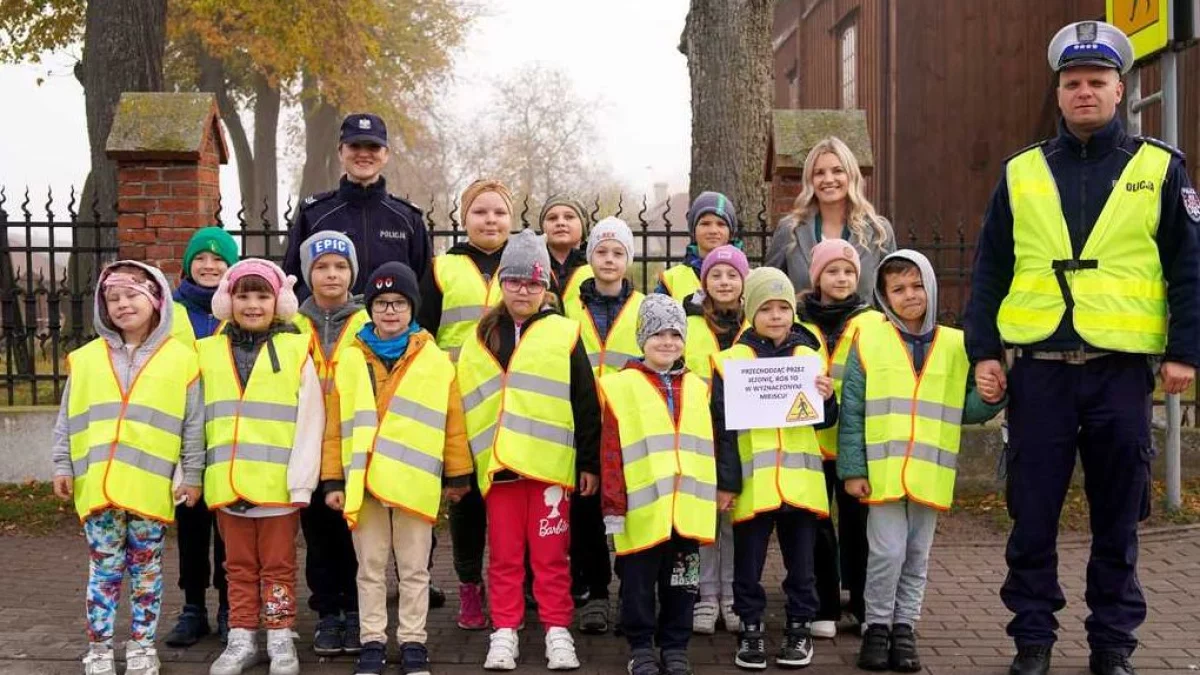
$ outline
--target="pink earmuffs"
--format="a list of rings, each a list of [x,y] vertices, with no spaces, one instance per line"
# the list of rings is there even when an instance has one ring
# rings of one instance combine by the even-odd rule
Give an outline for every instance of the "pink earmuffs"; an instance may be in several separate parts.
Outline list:
[[[212,311],[215,318],[229,321],[232,317],[232,306],[231,290],[238,280],[247,276],[257,276],[264,279],[272,288],[276,297],[275,313],[281,320],[290,321],[298,311],[299,303],[293,289],[296,282],[296,277],[285,274],[281,268],[271,261],[255,258],[248,258],[230,266],[221,279],[212,300]]]

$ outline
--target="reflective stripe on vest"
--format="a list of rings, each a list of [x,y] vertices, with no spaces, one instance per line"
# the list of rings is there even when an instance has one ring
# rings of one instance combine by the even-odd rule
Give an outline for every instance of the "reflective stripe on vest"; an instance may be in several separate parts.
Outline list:
[[[858,350],[866,380],[865,405],[865,443],[871,494],[866,503],[879,503],[907,499],[941,510],[948,509],[952,501],[963,408],[969,367],[961,330],[938,326],[921,372],[914,373],[911,357],[897,329],[889,322],[873,323],[863,325],[857,337]]]
[[[700,290],[701,286],[697,272],[690,266],[686,264],[680,264],[667,269],[662,273],[660,278],[669,295],[673,298],[681,302],[688,296]]]
[[[125,393],[120,388],[106,341],[98,337],[68,356],[72,379],[67,404],[69,442],[74,482],[74,504],[81,519],[94,512],[112,507],[128,510],[148,518],[170,523],[174,520],[173,478],[181,451],[187,387],[198,374],[197,359],[189,344],[168,336],[143,365]]]
[[[197,343],[206,410],[205,427],[208,446],[208,465],[205,470],[204,491],[206,502],[214,510],[241,500],[264,506],[292,506],[287,483],[287,467],[293,445],[302,369],[309,355],[310,336],[293,333],[277,333],[271,337],[280,366],[280,371],[274,373],[267,344],[261,347],[245,388],[241,386],[228,337],[223,334],[203,339]]]
[[[866,310],[852,316],[844,327],[835,345],[829,346],[824,335],[815,324],[804,324],[821,339],[824,350],[823,355],[827,360],[827,373],[832,379],[836,399],[841,402],[844,373],[853,339],[864,322],[888,320],[883,314],[874,310]],[[831,460],[836,458],[838,451],[838,424],[816,431],[823,457]]]
[[[581,338],[592,366],[594,375],[598,378],[608,374],[618,372],[628,361],[641,358],[643,352],[637,347],[636,330],[640,307],[645,295],[634,290],[610,325],[606,340],[601,340],[591,313],[578,295],[574,302],[564,305],[566,317],[579,322],[581,329]]]
[[[736,499],[732,517],[735,522],[748,520],[758,513],[779,509],[784,503],[813,512],[821,516],[827,516],[829,512],[821,452],[815,431],[811,425],[771,429],[754,429],[738,431],[738,449],[742,470],[742,491]],[[752,347],[744,344],[738,344],[713,356],[713,361],[718,373],[723,376],[724,363],[731,360],[750,360],[757,357]],[[799,346],[793,351],[792,356],[811,356],[819,354],[808,347]]]
[[[526,477],[570,488],[574,488],[575,472],[574,419],[570,396],[570,355],[579,336],[579,323],[557,315],[546,315],[524,329],[506,371],[502,370],[494,357],[473,333],[465,344],[457,366],[457,374],[463,397],[467,431],[481,494],[485,496],[490,488],[492,474],[506,469]]]
[[[352,527],[356,524],[366,491],[386,505],[404,509],[430,522],[436,521],[441,498],[447,417],[451,389],[455,376],[455,369],[448,356],[432,342],[425,342],[411,359],[395,388],[386,413],[375,428],[375,411],[371,410],[373,443],[355,451],[347,467],[345,517]]]
[[[1073,305],[1070,320],[1081,337],[1094,347],[1132,353],[1163,354],[1166,341],[1167,317],[1166,288],[1156,240],[1163,187],[1171,153],[1145,142],[1120,174],[1078,258],[1074,258],[1070,237],[1054,179],[1040,147],[1009,160],[1006,177],[1013,220],[1015,264],[1010,290],[1000,306],[997,323],[1002,337],[1008,344],[1029,345],[1049,337],[1059,325],[1070,301]]]
[[[436,338],[437,345],[449,354],[453,361],[457,360],[461,347],[473,333],[476,325],[490,307],[498,305],[502,298],[499,284],[494,275],[488,282],[468,255],[440,255],[433,259],[433,271],[435,282],[443,294],[441,315]]]
[[[689,372],[685,373],[677,406],[680,414],[677,426],[660,391],[641,370],[627,369],[600,379],[604,400],[618,423],[627,499],[624,532],[613,537],[618,555],[647,549],[669,539],[673,530],[685,537],[707,543],[714,540],[716,527],[716,475],[711,414],[709,410],[707,387],[699,377]]]
[[[563,291],[560,299],[562,307],[568,307],[572,304],[579,301],[581,285],[586,280],[594,278],[594,271],[590,264],[586,264],[573,270],[565,284],[561,287]]]

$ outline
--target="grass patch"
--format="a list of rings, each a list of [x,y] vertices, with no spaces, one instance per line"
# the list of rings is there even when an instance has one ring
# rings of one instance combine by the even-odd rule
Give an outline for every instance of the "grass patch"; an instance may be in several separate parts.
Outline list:
[[[20,375],[15,372],[15,363],[12,367],[12,385],[0,390],[0,407],[40,405],[59,405],[55,390],[55,384],[51,378],[55,372],[53,359],[48,348],[44,354],[40,347],[35,350],[33,367],[34,379],[27,375]],[[0,377],[7,377],[9,369],[7,349],[0,347]],[[60,353],[57,372],[64,376],[63,384],[68,370],[66,352]],[[60,383],[58,394],[62,394]]]
[[[0,536],[24,534],[43,534],[78,524],[78,519],[72,502],[59,500],[54,494],[52,484],[47,482],[30,481],[25,483],[15,484],[0,484]]]

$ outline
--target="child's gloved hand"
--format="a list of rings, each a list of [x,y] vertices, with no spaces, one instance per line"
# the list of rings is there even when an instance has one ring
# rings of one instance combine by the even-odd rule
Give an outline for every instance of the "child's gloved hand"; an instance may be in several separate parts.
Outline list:
[[[816,389],[823,399],[829,399],[834,395],[833,382],[831,378],[827,375],[818,375],[815,380]]]
[[[174,494],[176,504],[183,504],[189,507],[193,507],[199,501],[201,494],[201,488],[198,486],[192,486],[180,485],[175,489]]]
[[[603,517],[605,528],[605,534],[610,535],[623,534],[625,529],[625,517],[609,515]]]
[[[54,492],[56,496],[63,500],[70,500],[73,496],[73,476],[54,476],[53,482]]]
[[[865,478],[852,478],[845,481],[845,486],[846,492],[852,496],[862,499],[871,495],[871,489],[869,480]]]
[[[345,492],[337,489],[336,491],[330,491],[325,493],[325,502],[328,507],[336,511],[343,511],[345,504]]]

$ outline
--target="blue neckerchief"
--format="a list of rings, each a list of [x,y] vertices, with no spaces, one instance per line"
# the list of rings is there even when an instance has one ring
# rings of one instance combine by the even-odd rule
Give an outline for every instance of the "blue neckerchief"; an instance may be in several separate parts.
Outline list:
[[[395,361],[402,357],[405,353],[412,335],[422,329],[414,320],[405,331],[397,336],[386,340],[378,337],[374,331],[375,326],[374,322],[366,323],[357,335],[379,358],[390,363]]]
[[[209,288],[200,286],[188,279],[184,279],[173,294],[173,299],[183,304],[187,310],[187,318],[190,322],[197,339],[208,337],[214,334],[221,321],[212,316],[211,304],[216,288]],[[175,322],[182,320],[186,317],[174,317]]]

